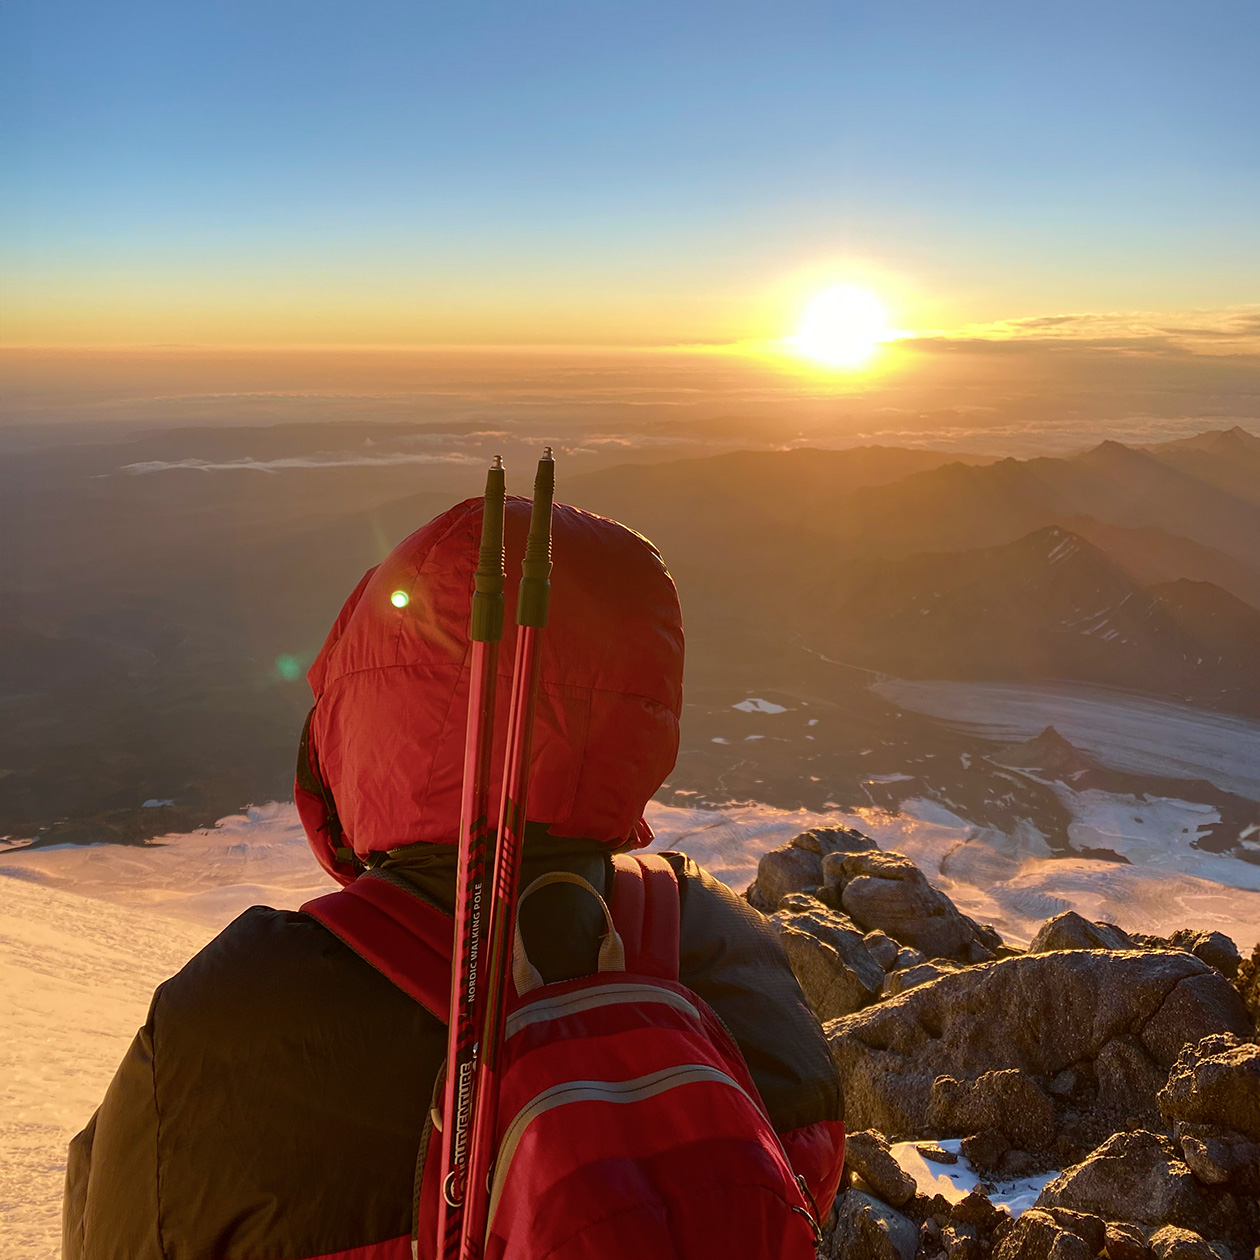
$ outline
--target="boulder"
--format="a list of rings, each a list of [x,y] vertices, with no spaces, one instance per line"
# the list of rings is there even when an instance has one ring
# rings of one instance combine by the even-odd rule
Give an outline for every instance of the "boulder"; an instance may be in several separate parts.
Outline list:
[[[1170,1120],[1217,1126],[1260,1140],[1260,1046],[1228,1033],[1198,1039],[1182,1048],[1165,1086],[1158,1098],[1160,1110]]]
[[[926,956],[919,950],[903,946],[898,952],[892,970],[905,970],[919,965],[927,961]]]
[[[1097,1254],[1103,1250],[1106,1243],[1106,1224],[1100,1217],[1087,1213],[1082,1213],[1059,1207],[1052,1207],[1047,1210],[1061,1228],[1073,1233],[1084,1240],[1089,1246],[1092,1254]]]
[[[1049,1213],[1032,1208],[1022,1213],[993,1252],[993,1260],[1090,1260],[1094,1254],[1087,1243],[1077,1235],[1062,1228]]]
[[[1222,1185],[1233,1182],[1232,1188],[1243,1194],[1260,1195],[1260,1143],[1254,1142],[1232,1130],[1218,1126],[1177,1123],[1176,1136],[1184,1161],[1198,1180],[1205,1185]]]
[[[933,981],[944,975],[961,970],[961,965],[947,959],[932,959],[904,969],[893,971],[887,974],[883,983],[883,996],[894,996],[917,985]]]
[[[834,1260],[914,1260],[918,1239],[918,1231],[914,1223],[895,1209],[876,1198],[859,1190],[849,1189],[837,1199],[831,1254]]]
[[[900,945],[881,931],[871,931],[864,936],[864,941],[870,954],[880,965],[886,971],[892,969],[900,952]]]
[[[756,908],[766,913],[773,913],[784,896],[794,892],[812,890],[822,883],[822,860],[816,852],[789,844],[767,852],[760,860],[756,879],[748,892],[748,900]]]
[[[1208,1027],[1213,1031],[1227,1031],[1244,1038],[1250,1037],[1252,1030],[1236,989],[1214,969],[1192,978],[1179,985],[1141,1033],[1143,1042],[1161,1064],[1173,1064],[1186,1045],[1198,1041],[1206,1034],[1198,1030]]]
[[[1082,1162],[1064,1171],[1043,1189],[1035,1205],[1042,1208],[1063,1207],[1100,1216],[1106,1220],[1133,1222],[1151,1227],[1170,1223],[1201,1230],[1219,1226],[1212,1202],[1206,1198],[1173,1143],[1162,1135],[1142,1130],[1115,1134]]]
[[[1152,1260],[1153,1253],[1144,1233],[1141,1229],[1134,1225],[1118,1222],[1108,1222],[1106,1226],[1106,1252],[1109,1260]]]
[[[1003,1133],[1009,1144],[1029,1151],[1044,1150],[1052,1144],[1055,1136],[1053,1101],[1033,1078],[1017,1068],[987,1072],[969,1083],[944,1075],[933,1081],[926,1118],[929,1131],[935,1136],[948,1137],[973,1134],[989,1128]]]
[[[879,929],[903,944],[922,950],[928,957],[945,957],[970,962],[970,946],[978,939],[972,925],[942,892],[931,886],[916,865],[902,854],[875,851],[847,855],[842,864],[844,882],[842,900],[845,911],[866,930]]]
[[[858,1010],[880,996],[885,972],[868,952],[861,932],[845,917],[813,900],[811,909],[800,909],[795,898],[787,898],[790,906],[775,913],[771,918],[801,988],[820,1020],[829,1020]]]
[[[989,1071],[1015,1068],[1042,1080],[1094,1063],[1111,1041],[1130,1036],[1165,1070],[1177,1059],[1162,1038],[1150,1045],[1145,1034],[1187,984],[1207,984],[1215,1001],[1188,1006],[1188,1040],[1223,1031],[1243,1033],[1249,1026],[1238,995],[1221,975],[1190,954],[1168,951],[1130,952],[1068,951],[1018,956],[948,974],[826,1025],[829,1043],[845,1085],[847,1117],[854,1128],[874,1128],[896,1138],[922,1138],[933,1084],[939,1075],[970,1081]],[[1139,1109],[1143,1099],[1120,1099],[1124,1105]]]
[[[880,1199],[898,1208],[904,1206],[917,1193],[917,1184],[914,1178],[904,1171],[890,1152],[889,1145],[883,1135],[872,1130],[847,1134],[845,1149],[845,1166],[858,1174]]]
[[[1150,1238],[1150,1246],[1157,1260],[1221,1260],[1220,1254],[1197,1233],[1169,1224],[1156,1231]]]
[[[1029,946],[1028,953],[1042,953],[1061,950],[1126,950],[1135,947],[1132,939],[1117,926],[1101,922],[1092,922],[1070,909],[1054,917],[1044,923]]]
[[[996,1172],[1003,1166],[1004,1158],[1011,1149],[1010,1139],[1002,1131],[994,1127],[989,1127],[964,1139],[961,1144],[961,1152],[972,1168],[984,1173]]]
[[[1192,953],[1231,979],[1237,976],[1241,962],[1241,956],[1233,940],[1222,932],[1187,929],[1181,929],[1173,932],[1169,939],[1171,944]]]
[[[985,1195],[976,1190],[972,1190],[950,1207],[949,1216],[951,1221],[965,1223],[974,1226],[983,1233],[991,1233],[999,1221],[1004,1219],[1006,1215],[1002,1208],[995,1207]]]

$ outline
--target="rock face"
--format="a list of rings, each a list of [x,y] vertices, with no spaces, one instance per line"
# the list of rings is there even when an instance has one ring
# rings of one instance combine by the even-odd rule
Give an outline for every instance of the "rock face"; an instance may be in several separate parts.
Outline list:
[[[1010,1145],[1028,1151],[1038,1151],[1050,1146],[1055,1137],[1053,1101],[1033,1078],[1017,1069],[987,1072],[972,1082],[963,1082],[949,1076],[940,1076],[933,1082],[926,1118],[930,1134],[939,1137],[965,1136],[992,1129],[1002,1133]]]
[[[1042,953],[1061,950],[1127,950],[1135,947],[1132,939],[1115,925],[1087,920],[1073,911],[1066,911],[1045,922],[1029,946],[1028,953]]]
[[[886,1139],[876,1131],[866,1130],[847,1135],[845,1150],[845,1166],[858,1174],[883,1201],[899,1208],[913,1198],[917,1190],[915,1179],[903,1171],[891,1153]]]
[[[883,968],[872,958],[863,939],[863,935],[848,918],[798,894],[784,899],[784,908],[771,917],[802,990],[820,1019],[825,1021],[856,1011],[873,1001],[880,994],[885,975]]]
[[[952,958],[967,962],[973,961],[972,945],[984,948],[977,928],[957,910],[947,896],[931,886],[915,864],[899,853],[874,851],[847,855],[840,864],[843,882],[841,901],[844,909],[864,930],[879,930],[903,944],[920,950],[928,957]]]
[[[1253,1139],[1260,1139],[1260,1045],[1227,1034],[1207,1037],[1182,1049],[1159,1099],[1160,1111],[1170,1120],[1214,1126],[1235,1131]]]
[[[874,1128],[892,1136],[913,1138],[924,1135],[933,1083],[939,1075],[972,1081],[992,1070],[1016,1069],[1045,1082],[1080,1064],[1093,1065],[1115,1039],[1128,1038],[1165,1071],[1172,1065],[1184,1044],[1221,1031],[1247,1037],[1251,1029],[1238,994],[1220,974],[1190,954],[1169,951],[1123,952],[1072,951],[1026,955],[961,970],[829,1023],[825,1029],[845,1086],[847,1116],[853,1128]],[[1125,1097],[1119,1084],[1117,1103],[1140,1109],[1143,1099]]]

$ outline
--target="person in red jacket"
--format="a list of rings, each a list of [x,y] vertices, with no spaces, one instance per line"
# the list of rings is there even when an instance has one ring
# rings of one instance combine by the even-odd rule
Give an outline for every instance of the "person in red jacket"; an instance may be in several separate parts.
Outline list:
[[[254,906],[156,991],[148,1015],[92,1121],[70,1146],[63,1216],[64,1260],[161,1260],[177,1256],[280,1260],[399,1260],[410,1255],[418,1197],[416,1158],[447,1041],[443,1024],[308,914]],[[308,676],[315,697],[300,748],[295,798],[316,860],[343,885],[371,870],[448,915],[453,907],[463,736],[469,678],[467,626],[483,505],[470,499],[414,533],[364,577],[346,602]],[[607,898],[614,878],[611,856],[651,842],[643,810],[675,763],[682,698],[683,634],[677,591],[658,553],[645,538],[614,522],[559,504],[554,511],[551,614],[543,645],[522,882],[556,868],[580,874]],[[802,995],[775,934],[763,917],[682,854],[665,854],[680,884],[680,980],[710,1004],[733,1035],[786,1151],[825,1215],[838,1185],[843,1154],[842,1090],[820,1026]],[[530,956],[547,983],[592,973],[604,920],[596,903],[568,884],[555,884],[525,903],[520,923]],[[529,503],[509,498],[506,516],[509,591],[518,579]],[[507,693],[514,627],[506,626],[499,687]],[[419,1256],[432,1254],[431,1236],[419,1229]]]

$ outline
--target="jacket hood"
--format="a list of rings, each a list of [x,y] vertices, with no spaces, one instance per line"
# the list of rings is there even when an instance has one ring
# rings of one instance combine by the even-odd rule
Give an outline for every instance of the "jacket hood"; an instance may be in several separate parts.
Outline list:
[[[300,764],[295,795],[309,842],[321,865],[344,883],[353,878],[353,867],[335,857],[337,845],[350,846],[358,857],[407,845],[456,843],[470,671],[469,616],[482,517],[481,499],[461,503],[408,537],[362,579],[342,609],[307,677],[316,698],[301,751],[312,775]],[[541,672],[529,783],[528,818],[558,837],[579,837],[618,846],[647,842],[641,811],[676,763],[684,650],[681,613],[673,581],[652,544],[626,526],[559,503],[553,513],[553,573],[549,622],[541,637]],[[515,645],[515,599],[531,501],[509,496],[505,514],[507,573],[504,634],[499,659],[491,806],[500,800],[510,684]],[[398,591],[408,596],[401,608],[390,598]],[[341,839],[331,816],[334,801]]]

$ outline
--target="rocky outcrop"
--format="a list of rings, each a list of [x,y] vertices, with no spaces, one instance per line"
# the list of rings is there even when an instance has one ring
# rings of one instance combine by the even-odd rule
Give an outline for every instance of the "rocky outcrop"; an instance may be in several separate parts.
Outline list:
[[[772,913],[779,908],[782,898],[792,893],[805,891],[812,892],[824,887],[824,860],[832,854],[876,849],[875,842],[861,832],[845,827],[811,829],[795,837],[789,844],[766,853],[759,862],[757,877],[748,890],[747,897],[752,906],[766,913]]]
[[[783,898],[784,908],[771,917],[802,990],[820,1019],[824,1021],[859,1010],[879,997],[885,978],[884,969],[870,956],[862,932],[846,917],[827,908],[819,902],[797,895]]]
[[[1091,922],[1070,909],[1045,922],[1029,945],[1028,953],[1042,953],[1059,950],[1124,950],[1134,948],[1133,940],[1117,926],[1103,922]]]
[[[864,930],[879,930],[903,944],[920,950],[928,957],[950,958],[965,962],[983,961],[994,956],[993,945],[1001,942],[990,929],[986,932],[960,913],[946,895],[931,886],[918,867],[901,853],[873,851],[847,855],[839,864],[840,898],[843,908]]]
[[[1223,1031],[1246,1037],[1251,1028],[1237,993],[1220,974],[1190,954],[1164,951],[1128,952],[1069,951],[1016,957],[952,973],[826,1025],[829,1042],[845,1083],[847,1114],[854,1128],[875,1128],[894,1137],[924,1137],[933,1084],[939,1075],[970,1082],[992,1070],[1017,1069],[1046,1083],[1065,1071],[1079,1069],[1087,1080],[1110,1045],[1122,1037],[1164,1071],[1171,1067],[1184,1044]],[[1126,1107],[1141,1108],[1144,1099],[1128,1095],[1118,1073],[1111,1088],[1123,1122]]]
[[[756,908],[772,914],[778,907],[783,897],[793,892],[813,890],[822,883],[821,858],[815,853],[790,844],[766,853],[759,862],[757,878],[748,891],[748,900]]]
[[[1227,1034],[1211,1036],[1183,1047],[1158,1099],[1160,1110],[1168,1120],[1224,1128],[1260,1141],[1260,1045]]]
[[[1034,1209],[1023,1212],[993,1253],[994,1260],[1091,1260],[1095,1253],[1080,1236],[1062,1227],[1050,1213]]]
[[[1249,1226],[1237,1200],[1232,1195],[1210,1192],[1196,1180],[1174,1143],[1162,1134],[1139,1131],[1115,1134],[1082,1162],[1068,1169],[1044,1188],[1036,1203],[1041,1208],[1061,1207],[1093,1214],[1106,1219],[1157,1228],[1169,1223],[1214,1239],[1239,1237]]]

